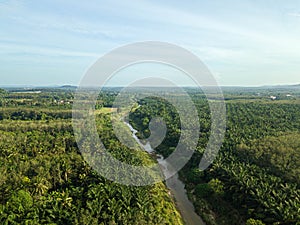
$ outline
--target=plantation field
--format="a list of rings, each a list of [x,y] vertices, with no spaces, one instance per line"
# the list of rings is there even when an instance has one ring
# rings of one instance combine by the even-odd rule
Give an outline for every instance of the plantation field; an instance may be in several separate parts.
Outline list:
[[[66,90],[45,89],[38,93],[26,93],[1,91],[0,100],[0,190],[2,194],[0,198],[0,224],[160,224],[184,224],[173,198],[164,183],[141,187],[126,186],[115,183],[97,174],[83,158],[75,140],[72,122],[73,91]],[[193,202],[195,210],[208,225],[239,225],[243,224],[292,225],[300,225],[300,182],[299,177],[300,169],[300,91],[293,90],[294,99],[269,100],[270,90],[266,90],[264,95],[257,96],[256,91],[246,92],[226,91],[225,100],[227,113],[225,138],[215,161],[204,171],[199,170],[198,166],[207,145],[211,130],[210,111],[204,94],[187,89],[199,113],[200,130],[197,148],[191,159],[179,173],[180,179],[184,182],[189,198]],[[147,138],[151,135],[149,123],[153,117],[162,117],[166,123],[167,129],[166,136],[161,144],[154,150],[166,158],[173,152],[180,138],[180,118],[177,111],[171,104],[156,98],[148,97],[137,102],[131,110],[129,117],[130,124],[138,131],[137,136]],[[148,165],[156,162],[153,158],[137,146],[134,151],[123,145],[114,133],[110,113],[116,114],[119,110],[112,107],[114,99],[118,92],[114,89],[105,91],[99,95],[95,110],[97,131],[107,150],[119,160],[132,165]],[[185,99],[173,93],[172,97],[184,107]],[[282,98],[288,93],[276,90]],[[87,142],[85,152],[92,151]],[[133,101],[137,93],[132,93],[130,97]],[[119,118],[113,118],[123,126]],[[126,138],[130,133],[121,134]],[[117,172],[123,168],[115,168]]]

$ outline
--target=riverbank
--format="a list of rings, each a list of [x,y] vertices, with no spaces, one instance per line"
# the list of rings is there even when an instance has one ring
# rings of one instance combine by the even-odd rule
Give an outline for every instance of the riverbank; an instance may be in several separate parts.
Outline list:
[[[191,201],[189,200],[186,192],[184,183],[180,180],[178,174],[175,174],[175,175],[167,180],[166,179],[166,184],[172,195],[173,196],[174,196],[177,207],[185,223],[185,224],[190,225],[206,225],[205,224],[199,215],[195,214],[194,207]],[[123,122],[130,128],[133,137],[140,146],[146,151],[150,154],[154,154],[157,156],[157,160],[161,167],[165,175],[165,173],[168,167],[167,163],[162,156],[155,153],[155,151],[148,142],[144,144],[140,141],[136,135],[138,131],[134,129],[128,122]]]

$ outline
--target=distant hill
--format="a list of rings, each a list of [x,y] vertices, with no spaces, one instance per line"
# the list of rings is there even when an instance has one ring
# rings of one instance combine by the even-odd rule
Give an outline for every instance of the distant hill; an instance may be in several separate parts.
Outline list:
[[[294,84],[292,85],[270,85],[262,86],[262,88],[272,88],[270,89],[276,88],[274,89],[278,88],[280,89],[293,88],[300,88],[300,84]]]
[[[72,90],[77,89],[77,86],[71,85],[62,85],[64,86],[60,86],[59,89],[65,89],[70,90],[71,89]]]

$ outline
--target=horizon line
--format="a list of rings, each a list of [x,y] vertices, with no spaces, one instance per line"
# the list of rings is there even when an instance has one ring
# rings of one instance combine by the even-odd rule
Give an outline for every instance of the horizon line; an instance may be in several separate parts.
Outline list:
[[[76,84],[61,84],[63,85],[55,84],[44,84],[38,85],[32,84],[34,85],[26,84],[21,84],[13,85],[15,84],[7,85],[0,85],[0,88],[61,88],[66,87],[64,88],[70,87],[77,88],[80,86]],[[298,83],[288,83],[274,84],[270,84],[250,85],[227,85],[207,86],[204,87],[238,87],[251,88],[258,87],[256,88],[263,87],[268,87],[287,86],[300,86],[300,82]],[[109,88],[123,88],[128,86],[117,85],[113,85],[111,86],[104,86],[102,87]],[[199,86],[185,85],[180,85],[177,87],[190,88],[195,88]],[[173,86],[132,86],[135,87],[148,87],[146,88],[153,87],[175,87]],[[92,86],[88,87],[87,85],[87,88],[100,88],[97,86]]]

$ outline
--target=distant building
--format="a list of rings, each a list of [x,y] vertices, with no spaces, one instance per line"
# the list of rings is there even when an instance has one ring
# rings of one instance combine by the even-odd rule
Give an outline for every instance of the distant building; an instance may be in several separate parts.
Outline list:
[[[278,98],[275,96],[270,96],[271,101],[272,100],[276,100]]]

